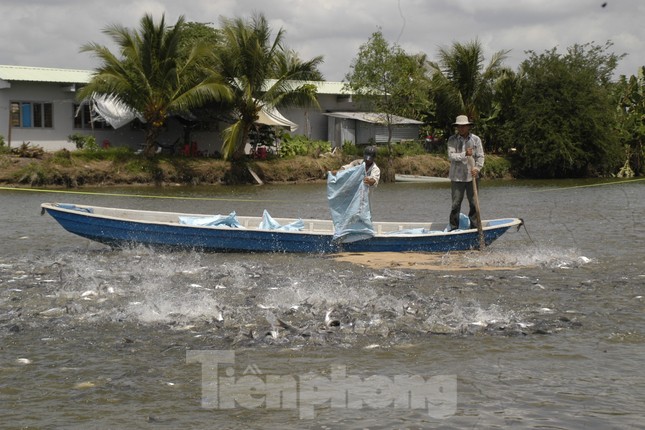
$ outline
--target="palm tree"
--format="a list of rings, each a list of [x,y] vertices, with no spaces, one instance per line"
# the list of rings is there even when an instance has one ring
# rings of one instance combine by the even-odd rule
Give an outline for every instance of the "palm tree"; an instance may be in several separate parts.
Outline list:
[[[494,83],[503,70],[502,64],[509,51],[503,50],[495,53],[488,65],[484,68],[484,58],[481,45],[478,40],[463,44],[455,42],[451,49],[439,48],[439,62],[429,62],[432,79],[432,87],[437,110],[439,123],[448,128],[457,114],[465,114],[473,120],[477,120],[483,115],[488,114],[492,104]]]
[[[232,19],[223,18],[221,27],[222,42],[216,51],[217,63],[217,73],[225,79],[233,95],[233,110],[236,121],[224,131],[223,157],[238,159],[243,156],[249,133],[263,106],[272,107],[297,104],[312,104],[317,106],[316,94],[311,85],[304,81],[320,77],[317,67],[322,61],[322,57],[318,56],[308,61],[302,61],[294,57],[294,53],[283,46],[284,32],[281,28],[271,41],[271,31],[264,16],[259,14],[246,21],[240,18]]]
[[[173,27],[166,27],[164,15],[157,26],[151,16],[146,14],[140,21],[140,28],[138,32],[119,25],[111,25],[103,31],[112,38],[119,48],[119,55],[112,53],[107,47],[93,43],[86,44],[81,48],[81,52],[92,52],[102,61],[88,85],[82,88],[78,96],[81,101],[86,100],[94,94],[110,96],[129,107],[140,115],[145,125],[145,154],[150,157],[154,154],[157,138],[169,116],[186,114],[192,109],[214,100],[226,100],[230,98],[230,90],[215,73],[205,67],[209,63],[205,60],[212,55],[212,48],[209,44],[199,42],[190,47],[190,52],[182,51],[182,32],[185,20],[182,15]]]

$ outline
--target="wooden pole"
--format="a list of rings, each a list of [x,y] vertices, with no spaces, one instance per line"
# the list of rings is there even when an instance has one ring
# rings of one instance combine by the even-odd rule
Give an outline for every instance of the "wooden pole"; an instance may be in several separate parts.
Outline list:
[[[483,251],[485,247],[485,241],[481,219],[480,209],[478,195],[478,190],[477,181],[474,175],[472,179],[473,191],[473,196],[477,214],[476,212],[477,225],[479,241],[479,250]],[[468,156],[468,165],[471,172],[474,165],[474,160],[472,156]]]

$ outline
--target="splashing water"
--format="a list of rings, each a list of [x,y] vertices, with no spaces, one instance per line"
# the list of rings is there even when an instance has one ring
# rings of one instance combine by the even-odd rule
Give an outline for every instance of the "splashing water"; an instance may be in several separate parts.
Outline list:
[[[581,255],[579,251],[575,249],[535,246],[531,246],[518,249],[506,250],[502,251],[494,250],[488,250],[482,253],[466,253],[466,260],[474,267],[517,267],[568,268],[579,267],[585,264],[592,263],[591,259]]]
[[[522,332],[533,325],[534,309],[523,309],[523,304],[498,301],[483,285],[493,283],[503,286],[518,279],[500,275],[443,274],[392,269],[373,270],[313,256],[176,253],[162,253],[143,248],[116,251],[70,252],[57,254],[54,261],[30,261],[30,267],[2,267],[2,274],[12,274],[7,281],[17,286],[11,294],[25,298],[21,303],[43,319],[92,323],[116,321],[128,321],[140,324],[166,324],[178,330],[217,331],[223,336],[251,341],[296,342],[336,340],[344,342],[375,337],[395,340],[403,335],[498,333]],[[465,254],[472,266],[494,266],[566,268],[589,263],[576,255],[576,251],[533,248],[520,253],[492,251]],[[466,297],[465,293],[484,296],[485,300]],[[38,288],[40,295],[26,294],[34,288]],[[557,315],[544,316],[539,317],[556,319]],[[536,310],[544,306],[538,302]]]

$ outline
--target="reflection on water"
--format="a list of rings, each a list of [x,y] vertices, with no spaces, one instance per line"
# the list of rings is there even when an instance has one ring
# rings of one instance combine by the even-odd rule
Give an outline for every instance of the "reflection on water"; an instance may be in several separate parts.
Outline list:
[[[142,193],[184,197],[176,200],[136,197],[1,192],[2,246],[0,250],[0,411],[14,427],[137,428],[153,425],[175,428],[298,428],[315,426],[341,428],[447,427],[537,426],[606,428],[635,426],[640,422],[643,378],[640,368],[645,355],[643,308],[645,230],[639,220],[645,212],[645,188],[637,183],[586,188],[500,182],[481,186],[482,211],[486,217],[517,216],[524,218],[528,229],[506,234],[486,251],[458,254],[467,264],[467,270],[417,270],[404,266],[367,267],[316,255],[163,253],[141,248],[114,250],[65,233],[49,216],[39,216],[40,201],[57,201],[204,213],[260,214],[264,208],[277,216],[319,217],[326,212],[324,187],[316,185],[199,189],[136,190]],[[202,368],[187,361],[187,351],[234,351],[235,361],[225,372],[265,378],[269,375],[327,375],[340,366],[358,377],[408,375],[457,376],[458,404],[452,417],[435,418],[422,409],[387,407],[352,409],[327,402],[315,404],[315,420],[302,420],[297,410],[241,407],[224,410],[203,408]],[[382,220],[446,219],[449,190],[443,187],[404,184],[383,184],[374,196],[373,213]]]

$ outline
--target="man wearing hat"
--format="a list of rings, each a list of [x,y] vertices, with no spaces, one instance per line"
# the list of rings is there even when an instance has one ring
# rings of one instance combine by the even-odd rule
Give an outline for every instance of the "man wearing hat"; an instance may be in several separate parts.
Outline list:
[[[465,193],[469,203],[469,211],[468,216],[470,220],[470,228],[478,228],[477,221],[477,210],[474,200],[473,179],[477,180],[479,172],[484,166],[484,155],[483,146],[480,138],[469,131],[473,124],[466,115],[459,115],[453,124],[458,132],[449,138],[447,143],[448,151],[448,158],[451,163],[448,177],[451,181],[451,193],[452,201],[449,219],[451,230],[457,229],[459,225],[459,215]],[[468,157],[474,158],[474,165],[469,168]]]

